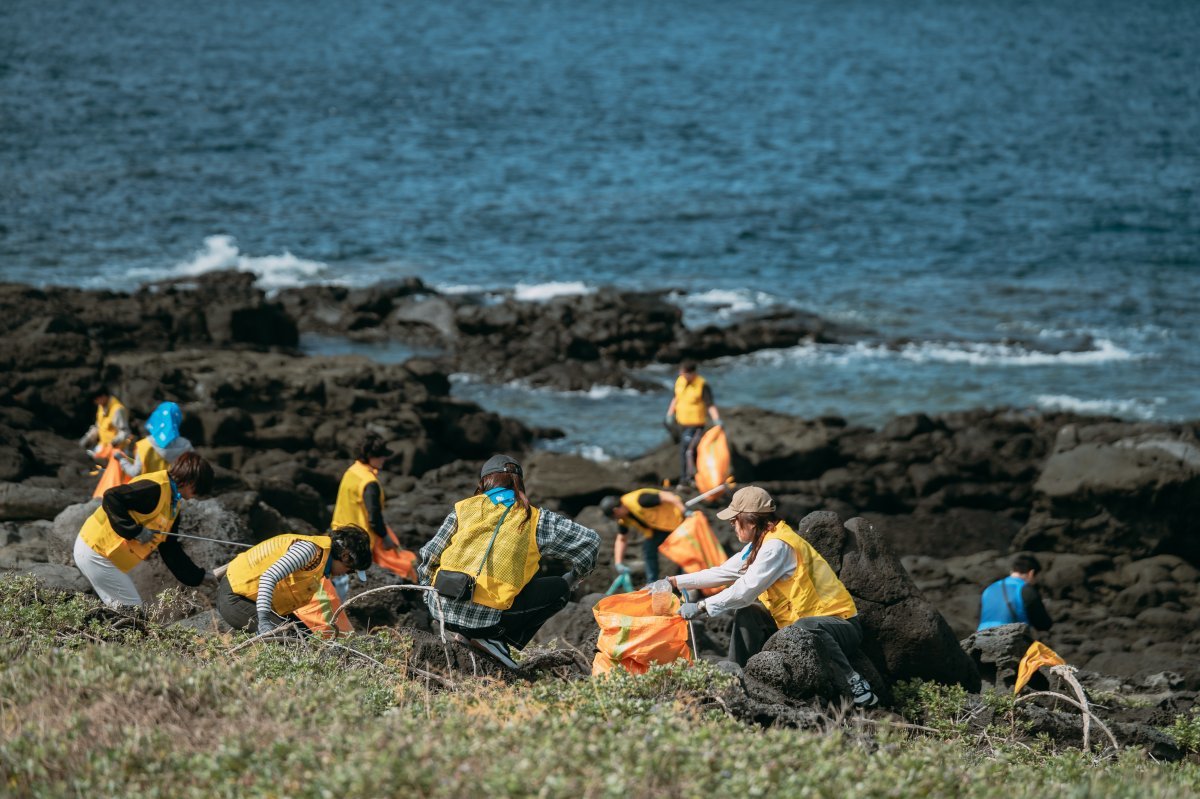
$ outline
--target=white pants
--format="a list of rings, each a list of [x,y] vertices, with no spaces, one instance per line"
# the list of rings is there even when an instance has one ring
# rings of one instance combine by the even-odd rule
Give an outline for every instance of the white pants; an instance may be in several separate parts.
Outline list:
[[[76,566],[89,581],[101,600],[108,606],[141,606],[143,602],[131,578],[117,567],[108,558],[96,552],[78,535],[72,552]]]

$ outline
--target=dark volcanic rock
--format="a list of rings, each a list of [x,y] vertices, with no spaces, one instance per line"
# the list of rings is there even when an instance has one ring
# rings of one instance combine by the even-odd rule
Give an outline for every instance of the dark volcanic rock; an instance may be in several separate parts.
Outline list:
[[[1011,691],[1016,681],[1019,663],[1034,641],[1031,629],[1026,624],[1010,624],[975,632],[961,643],[962,648],[974,661],[984,683],[1000,691]],[[1044,690],[1047,685],[1043,678],[1041,686],[1033,685],[1034,690]]]

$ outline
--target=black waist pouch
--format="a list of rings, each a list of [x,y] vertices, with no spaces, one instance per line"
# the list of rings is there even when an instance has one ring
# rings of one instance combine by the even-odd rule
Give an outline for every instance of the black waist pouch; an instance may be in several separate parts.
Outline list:
[[[440,570],[435,578],[433,586],[439,595],[446,599],[458,601],[472,601],[476,580],[472,575],[466,573],[446,570]]]

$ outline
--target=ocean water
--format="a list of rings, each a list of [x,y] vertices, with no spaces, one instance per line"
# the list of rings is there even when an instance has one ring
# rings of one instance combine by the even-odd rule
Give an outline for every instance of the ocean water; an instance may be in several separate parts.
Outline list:
[[[1183,0],[1064,2],[638,2],[634,0],[320,4],[286,2],[178,4],[7,1],[0,15],[0,280],[130,288],[143,280],[231,267],[256,272],[268,291],[317,280],[364,284],[413,274],[447,290],[505,289],[531,301],[610,285],[671,290],[692,324],[719,323],[742,311],[782,303],[872,328],[893,345],[803,347],[704,365],[722,404],[751,404],[811,415],[832,413],[872,425],[897,412],[1005,405],[1067,409],[1145,419],[1200,419],[1200,4]],[[665,386],[658,396],[594,392],[572,395],[457,380],[460,395],[570,433],[555,445],[602,457],[627,454],[659,439],[670,370],[648,371]],[[403,348],[367,355],[395,360]]]

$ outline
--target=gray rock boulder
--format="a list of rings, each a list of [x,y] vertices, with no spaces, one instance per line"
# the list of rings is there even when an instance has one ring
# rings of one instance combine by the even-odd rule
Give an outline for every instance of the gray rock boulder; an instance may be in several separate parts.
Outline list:
[[[0,486],[0,521],[14,521],[36,519],[52,520],[65,508],[77,501],[78,497],[57,488],[18,483],[2,482]]]
[[[1015,684],[1020,661],[1034,640],[1031,629],[1026,624],[1009,624],[975,632],[961,643],[962,648],[974,662],[984,684],[999,690],[1011,690]],[[1044,677],[1041,682],[1045,688]]]

